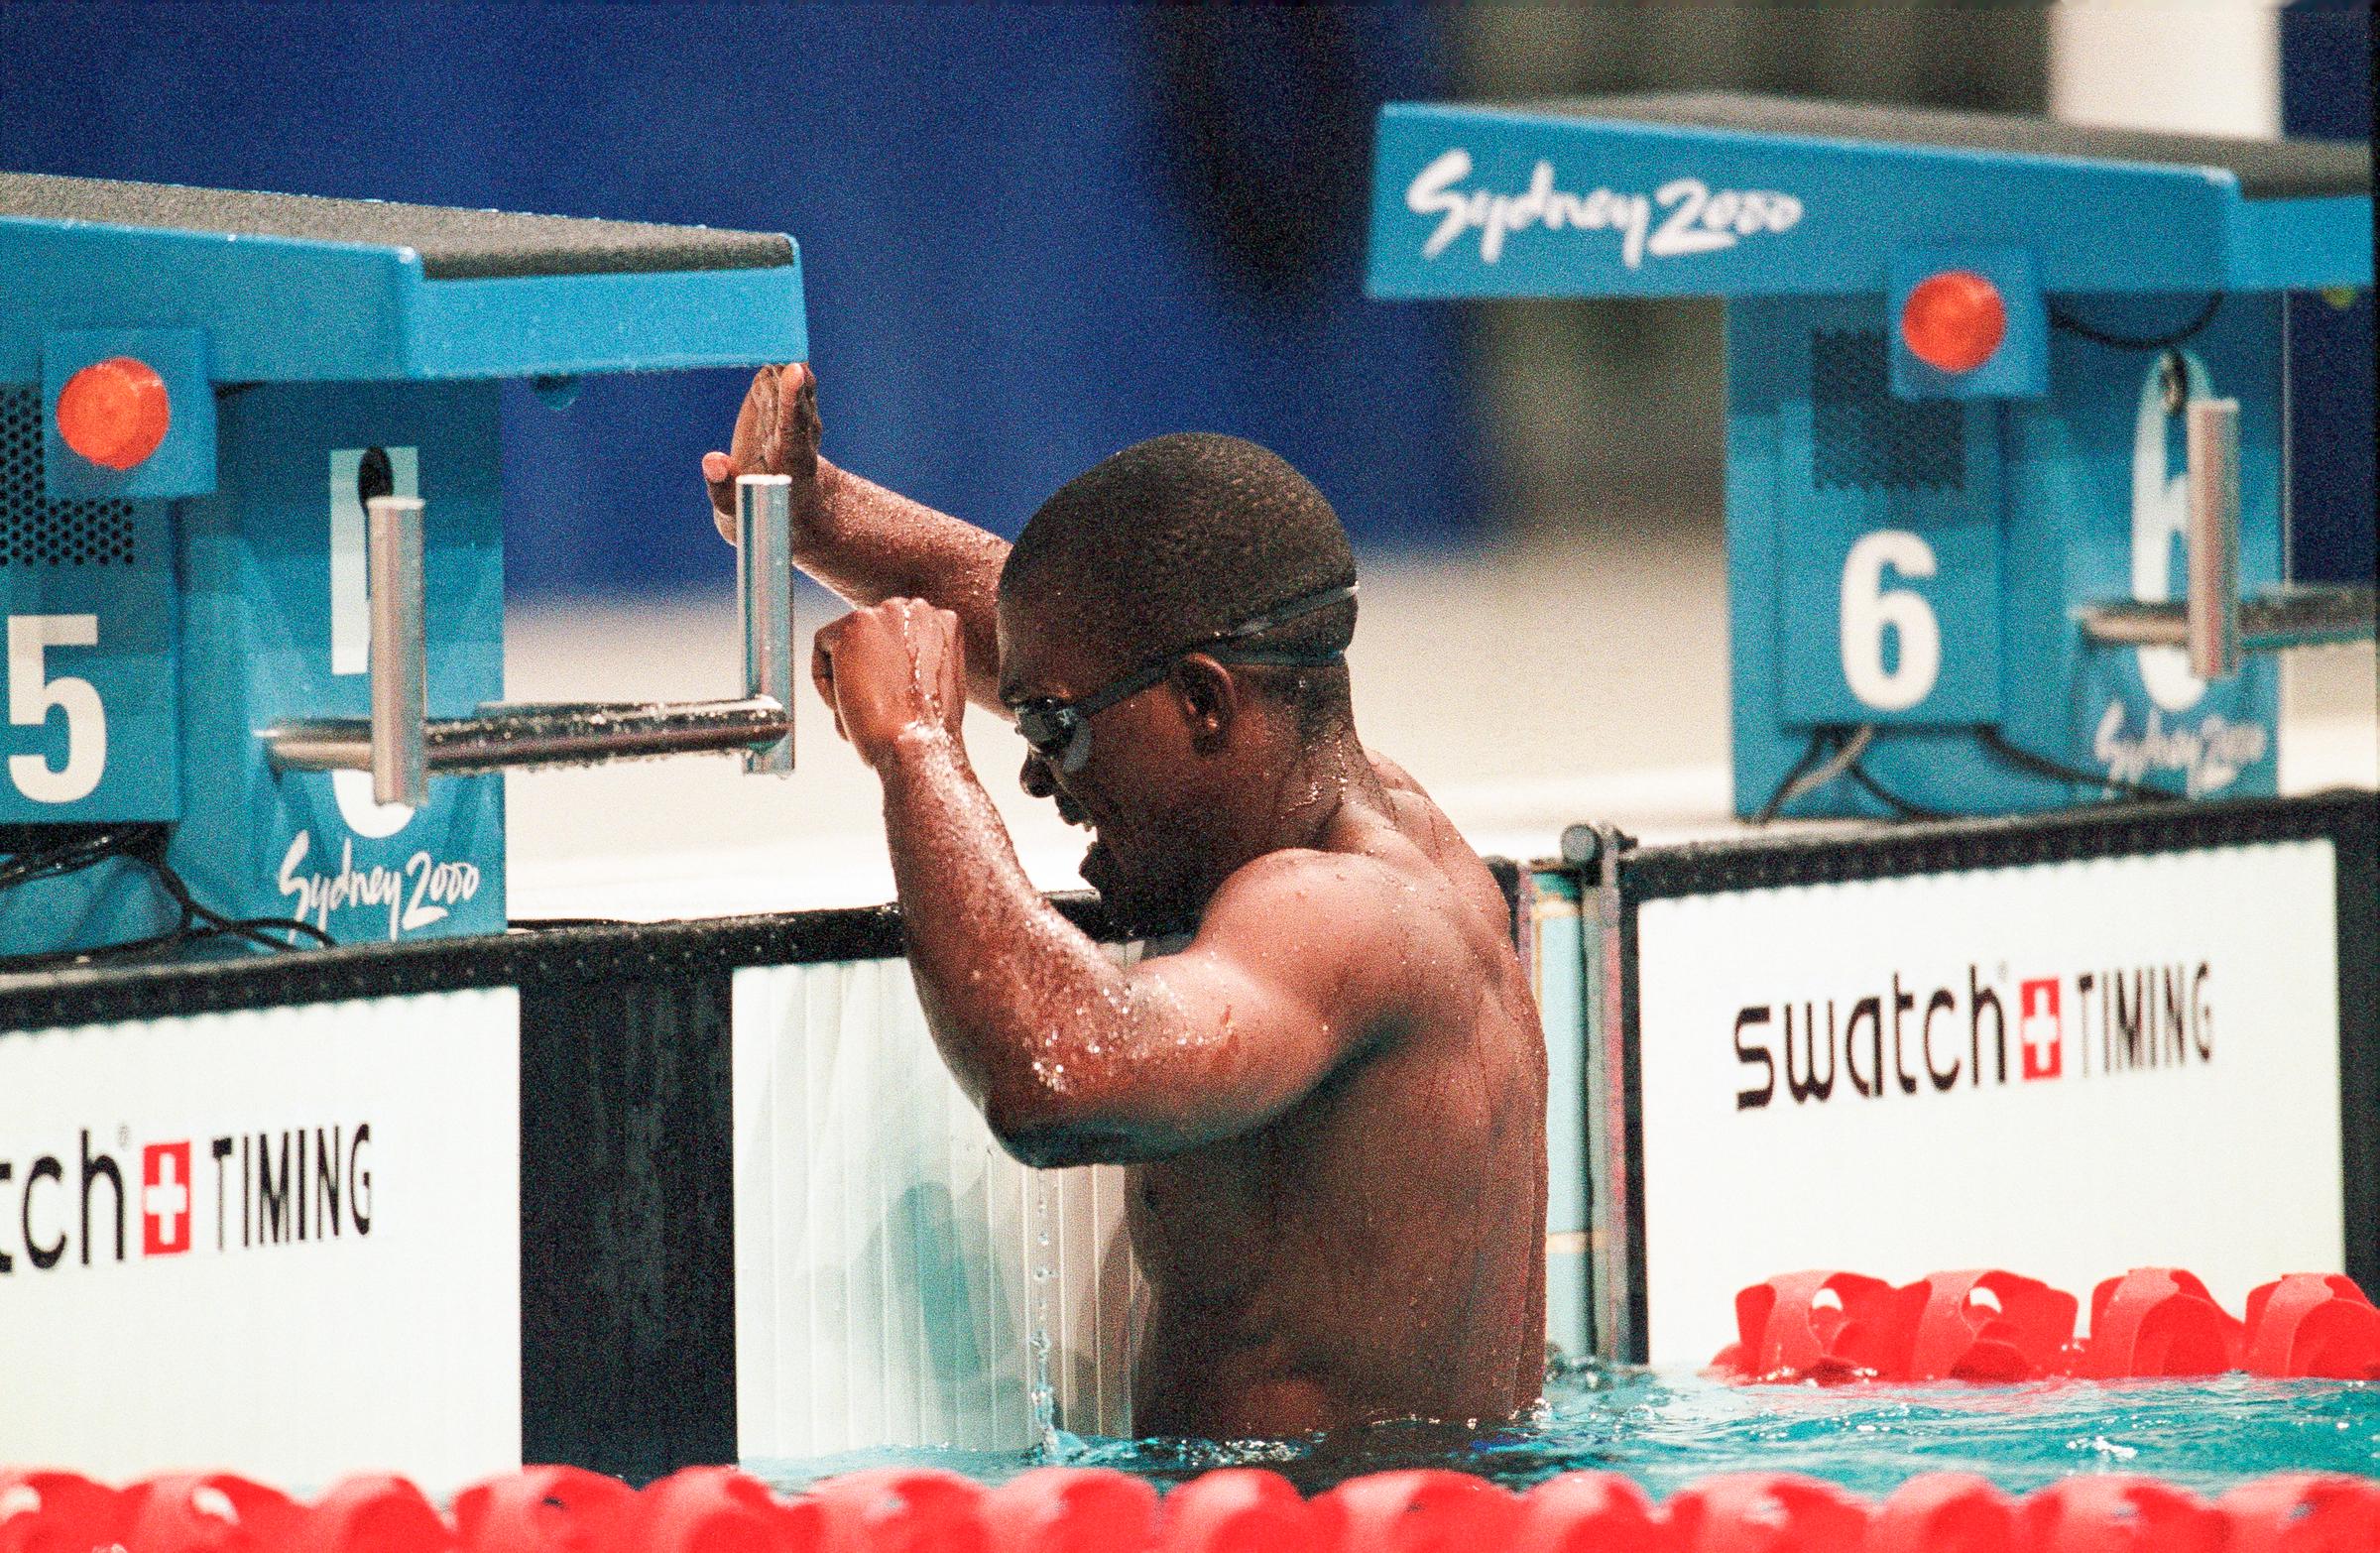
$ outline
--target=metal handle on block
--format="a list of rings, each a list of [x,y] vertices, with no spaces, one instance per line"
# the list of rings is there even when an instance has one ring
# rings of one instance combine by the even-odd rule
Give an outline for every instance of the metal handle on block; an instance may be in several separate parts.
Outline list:
[[[794,770],[794,748],[790,717],[794,693],[790,478],[783,475],[743,475],[737,480],[738,584],[745,655],[745,691],[748,701],[769,701],[788,713],[784,736],[773,743],[748,749],[743,759],[747,773],[789,774]]]
[[[691,754],[748,750],[783,740],[789,733],[792,715],[771,699],[759,698],[685,703],[572,703],[488,705],[469,717],[434,719],[418,724],[427,771],[439,775],[474,775],[519,768],[546,769]],[[272,764],[284,771],[368,770],[373,757],[373,728],[360,718],[288,722],[266,735]]]
[[[370,717],[293,721],[263,734],[269,761],[277,771],[369,771],[375,802],[424,806],[430,774],[471,775],[521,768],[547,768],[709,752],[744,751],[748,772],[789,773],[793,768],[793,661],[789,479],[758,475],[739,482],[740,571],[748,694],[741,699],[677,703],[604,702],[483,706],[469,717],[430,720],[426,715],[422,500],[377,496],[367,503]]]
[[[370,769],[375,802],[422,807],[428,802],[424,724],[426,712],[422,528],[424,503],[417,497],[374,496],[367,504],[367,558],[369,585]]]
[[[2109,648],[2184,648],[2192,673],[2202,680],[2226,679],[2238,673],[2243,654],[2368,642],[2374,638],[2374,590],[2366,585],[2284,585],[2243,600],[2240,593],[2240,492],[2237,400],[2201,398],[2184,406],[2187,459],[2184,524],[2187,585],[2182,603],[2117,600],[2086,604],[2077,620],[2086,640]]]
[[[2185,642],[2192,673],[2202,680],[2227,679],[2237,674],[2240,662],[2238,403],[2229,399],[2200,399],[2189,402],[2186,412],[2187,490]]]

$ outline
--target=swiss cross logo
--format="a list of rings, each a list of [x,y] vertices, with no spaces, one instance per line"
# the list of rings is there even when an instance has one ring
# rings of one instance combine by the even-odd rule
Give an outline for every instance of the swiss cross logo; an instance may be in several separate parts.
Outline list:
[[[2020,1035],[2022,1047],[2022,1076],[2027,1080],[2058,1078],[2062,1072],[2063,1040],[2060,982],[2056,979],[2027,980],[2020,984]]]
[[[190,1251],[191,1190],[191,1144],[187,1141],[145,1145],[143,1152],[143,1187],[141,1197],[143,1251],[146,1255],[179,1254]]]

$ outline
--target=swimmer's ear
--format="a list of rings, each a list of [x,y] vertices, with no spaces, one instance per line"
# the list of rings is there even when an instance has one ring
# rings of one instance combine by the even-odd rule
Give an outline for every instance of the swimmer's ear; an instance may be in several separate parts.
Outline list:
[[[1241,709],[1241,688],[1228,669],[1211,657],[1199,654],[1186,657],[1176,665],[1171,676],[1172,688],[1189,724],[1192,746],[1199,755],[1212,753],[1223,745]]]

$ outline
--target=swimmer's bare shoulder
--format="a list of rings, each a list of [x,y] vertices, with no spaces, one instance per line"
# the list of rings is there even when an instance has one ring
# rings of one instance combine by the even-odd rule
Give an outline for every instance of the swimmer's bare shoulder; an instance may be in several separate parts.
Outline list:
[[[1469,903],[1493,925],[1493,935],[1497,943],[1505,942],[1503,894],[1483,862],[1426,791],[1400,765],[1378,752],[1367,749],[1367,757],[1388,799],[1400,828],[1464,894]]]
[[[1400,1025],[1415,1007],[1415,967],[1432,959],[1430,939],[1444,935],[1427,912],[1402,909],[1408,888],[1391,863],[1361,853],[1300,848],[1269,853],[1236,871],[1213,897],[1190,941],[1172,952],[1143,958],[1128,976],[1128,999],[1165,1015],[1152,1024],[1166,1036],[1082,1075],[1069,1108],[1073,1125],[1104,1135],[1089,1155],[1128,1163],[1157,1160],[1266,1126],[1294,1106],[1337,1068]],[[1080,1159],[1085,1138],[1065,1152]]]
[[[1410,776],[1384,757],[1370,756],[1382,803],[1347,802],[1316,846],[1270,851],[1240,868],[1217,891],[1187,944],[1140,960],[1130,981],[1165,1004],[1184,1025],[1230,1044],[1242,1093],[1210,1084],[1211,1075],[1148,1068],[1148,1088],[1181,1096],[1206,1115],[1203,1127],[1185,1115],[1154,1131],[1166,1142],[1133,1151],[1143,1160],[1263,1126],[1341,1067],[1416,1030],[1469,1040],[1477,1019],[1451,1011],[1465,1008],[1514,1015],[1529,999],[1508,934],[1502,894],[1484,865]],[[1531,1006],[1524,1034],[1536,1035]]]

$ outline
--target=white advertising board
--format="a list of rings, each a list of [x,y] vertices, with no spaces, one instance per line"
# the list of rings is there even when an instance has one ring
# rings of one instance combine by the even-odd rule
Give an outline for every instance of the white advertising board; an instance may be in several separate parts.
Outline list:
[[[2190,1267],[2235,1315],[2252,1285],[2293,1270],[2339,1270],[2344,1256],[2336,912],[2332,844],[2312,840],[1648,900],[1638,911],[1638,1021],[1648,1352],[1652,1363],[1702,1365],[1734,1338],[1732,1294],[1777,1272],[1833,1267],[1905,1282],[1935,1270],[1998,1265],[2069,1289],[2085,1302],[2093,1282],[2141,1264]]]
[[[115,1482],[170,1469],[230,1469],[299,1493],[358,1469],[404,1473],[437,1493],[521,1461],[518,996],[507,987],[0,1033],[0,1463],[60,1465]]]

